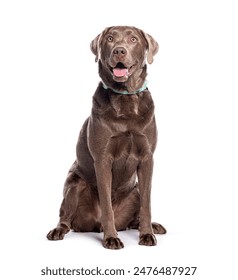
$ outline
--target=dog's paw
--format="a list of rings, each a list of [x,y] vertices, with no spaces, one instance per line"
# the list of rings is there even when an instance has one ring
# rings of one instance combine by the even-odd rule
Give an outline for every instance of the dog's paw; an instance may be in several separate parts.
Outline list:
[[[163,226],[157,223],[152,223],[152,227],[154,234],[166,234],[167,231],[166,230]]]
[[[69,230],[62,227],[56,227],[56,228],[50,231],[47,235],[47,239],[50,240],[61,240],[63,239],[65,235]]]
[[[119,238],[109,237],[107,239],[106,237],[103,241],[103,246],[108,249],[119,249],[124,248],[124,244],[122,242]]]
[[[139,245],[151,246],[155,246],[157,244],[156,237],[152,234],[142,234],[140,237],[139,241]]]

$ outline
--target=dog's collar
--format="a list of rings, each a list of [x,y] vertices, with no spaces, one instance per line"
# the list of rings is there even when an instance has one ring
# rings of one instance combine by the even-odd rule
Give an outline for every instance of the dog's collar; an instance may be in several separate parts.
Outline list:
[[[103,88],[107,90],[108,89],[109,89],[116,93],[125,95],[130,94],[136,94],[143,91],[147,89],[147,87],[148,81],[145,81],[142,87],[136,91],[132,92],[129,92],[125,90],[126,91],[119,91],[107,86],[102,80],[102,84]]]

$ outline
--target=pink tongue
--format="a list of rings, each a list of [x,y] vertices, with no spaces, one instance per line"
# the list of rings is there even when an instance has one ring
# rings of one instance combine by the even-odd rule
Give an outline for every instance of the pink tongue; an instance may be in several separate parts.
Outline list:
[[[128,72],[128,69],[126,68],[114,68],[113,71],[114,76],[118,77],[122,77],[127,76]]]

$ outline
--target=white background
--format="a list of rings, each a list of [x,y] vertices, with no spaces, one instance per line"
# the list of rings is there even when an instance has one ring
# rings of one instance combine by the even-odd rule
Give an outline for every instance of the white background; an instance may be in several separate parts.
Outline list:
[[[238,10],[234,0],[218,1],[204,0],[196,1],[183,0],[179,1],[108,1],[42,1],[0,1],[0,110],[1,134],[0,139],[1,231],[1,279],[77,279],[77,276],[59,277],[41,276],[40,270],[47,266],[51,268],[65,267],[69,268],[92,267],[124,268],[133,272],[133,266],[198,266],[195,276],[171,276],[171,279],[237,279],[237,218],[238,124],[238,87],[237,83],[238,73]],[[131,25],[139,27],[150,34],[159,42],[160,50],[149,70],[149,88],[154,98],[159,135],[158,147],[156,151],[153,184],[153,220],[161,223],[169,230],[165,236],[158,236],[158,245],[154,247],[138,246],[138,231],[119,232],[119,236],[124,241],[125,249],[116,251],[106,250],[101,245],[101,234],[69,233],[64,241],[50,242],[44,236],[58,223],[58,212],[62,197],[63,184],[68,170],[75,159],[75,146],[80,128],[91,109],[91,99],[99,80],[96,63],[89,47],[90,42],[106,27],[113,25]],[[130,275],[123,279],[170,279],[170,277],[142,277]],[[109,277],[116,280],[124,277]],[[96,277],[86,279],[102,279]]]

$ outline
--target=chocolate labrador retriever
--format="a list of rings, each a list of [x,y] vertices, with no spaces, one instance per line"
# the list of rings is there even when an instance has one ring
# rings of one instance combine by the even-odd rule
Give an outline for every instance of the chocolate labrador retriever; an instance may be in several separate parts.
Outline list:
[[[157,245],[154,234],[162,234],[166,233],[165,227],[157,223],[151,223],[151,212],[150,207],[151,185],[153,166],[153,155],[156,145],[157,133],[154,112],[154,104],[145,80],[147,73],[146,61],[150,64],[153,62],[153,56],[158,52],[158,44],[151,36],[134,27],[122,26],[108,27],[91,42],[91,49],[99,65],[99,73],[101,80],[93,97],[93,103],[91,115],[85,122],[80,133],[76,150],[77,158],[70,170],[64,186],[64,196],[60,210],[60,219],[57,227],[48,233],[47,238],[51,240],[61,240],[71,229],[78,232],[104,232],[103,247],[111,249],[119,249],[125,247],[117,235],[117,231],[129,229],[139,229],[139,244],[149,246]]]

